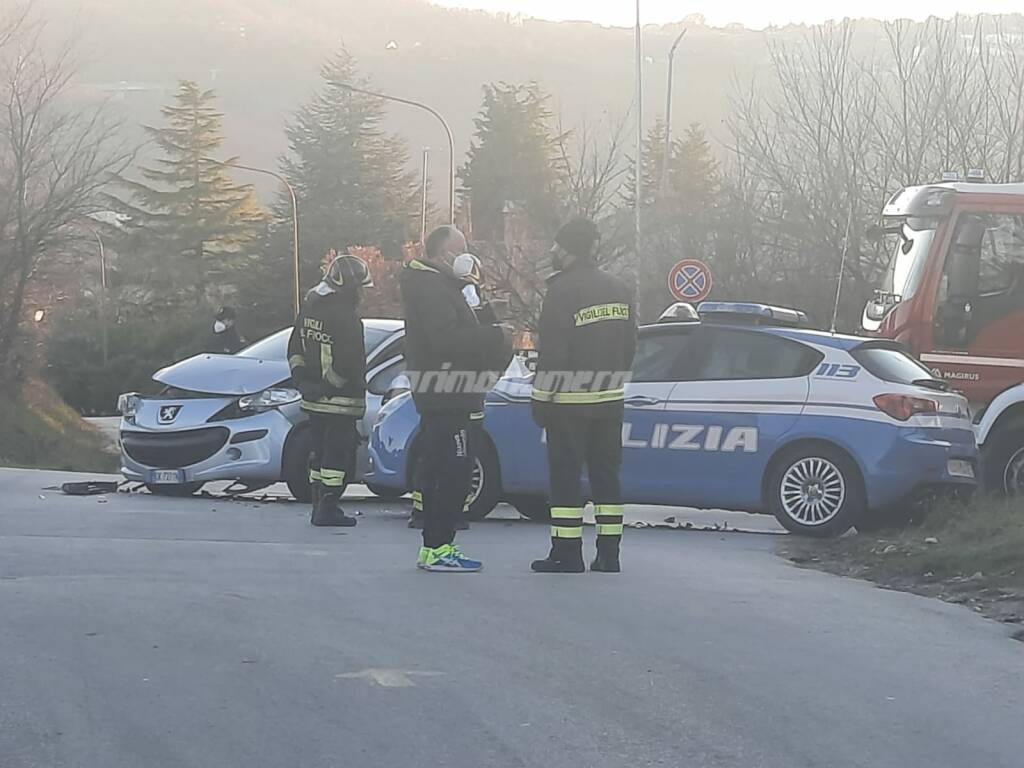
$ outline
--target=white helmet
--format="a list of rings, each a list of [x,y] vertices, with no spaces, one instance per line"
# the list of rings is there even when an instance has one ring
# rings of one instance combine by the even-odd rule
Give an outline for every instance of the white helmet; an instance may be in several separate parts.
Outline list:
[[[483,283],[482,264],[479,258],[470,253],[463,253],[455,258],[452,269],[456,277],[478,287]]]

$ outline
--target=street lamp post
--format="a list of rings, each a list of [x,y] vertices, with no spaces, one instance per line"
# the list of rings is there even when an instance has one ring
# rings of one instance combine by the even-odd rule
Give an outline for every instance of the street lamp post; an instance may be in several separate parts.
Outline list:
[[[422,164],[421,193],[421,236],[420,241],[421,245],[425,245],[426,238],[428,199],[427,201],[428,185],[429,157],[429,148],[423,147]]]
[[[107,309],[107,298],[108,284],[105,245],[99,230],[89,223],[93,219],[93,215],[88,214],[78,217],[82,224],[94,238],[98,246],[100,273],[100,283],[99,304],[101,327],[102,360],[104,367],[107,363],[109,355],[109,343]]]
[[[637,258],[639,267],[642,228],[642,205],[643,183],[642,172],[643,164],[643,54],[641,12],[641,0],[636,0],[635,48],[636,64],[636,125],[637,129],[636,140],[635,183],[635,233]]]
[[[455,180],[456,176],[455,163],[455,152],[454,137],[449,124],[438,111],[426,104],[413,100],[394,96],[361,88],[344,82],[337,82],[337,86],[353,92],[422,109],[437,119],[442,125],[446,134],[449,150],[449,222],[454,225],[455,221]]]
[[[211,158],[204,158],[204,161],[224,167],[238,169],[270,176],[281,182],[288,191],[291,201],[293,224],[293,260],[294,282],[294,311],[297,316],[301,308],[301,291],[298,208],[297,196],[294,187],[283,175],[268,169],[249,166],[234,162],[219,161]]]
[[[662,162],[662,173],[660,185],[660,195],[664,198],[667,188],[668,170],[671,147],[672,118],[674,59],[678,47],[687,31],[685,27],[676,38],[670,50],[668,60],[667,91],[666,104],[664,152]]]

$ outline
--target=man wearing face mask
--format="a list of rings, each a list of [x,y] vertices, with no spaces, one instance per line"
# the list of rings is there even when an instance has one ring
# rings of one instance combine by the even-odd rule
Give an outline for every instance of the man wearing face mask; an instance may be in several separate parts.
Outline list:
[[[532,395],[534,420],[546,430],[550,486],[551,522],[551,550],[547,558],[533,562],[532,571],[547,573],[579,573],[585,570],[582,552],[583,513],[586,500],[581,487],[581,469],[587,467],[597,526],[597,553],[591,571],[619,573],[619,551],[623,528],[623,512],[619,476],[621,462],[624,385],[634,357],[636,342],[636,317],[633,293],[625,283],[599,269],[595,258],[600,238],[595,223],[577,218],[560,228],[551,257],[555,273],[549,280],[539,323],[539,354]]]
[[[420,481],[423,511],[423,541],[417,565],[427,571],[453,573],[479,571],[483,564],[466,556],[455,543],[455,531],[470,487],[472,462],[469,444],[470,415],[479,405],[474,389],[487,350],[504,344],[504,334],[497,325],[481,325],[462,292],[465,285],[451,270],[455,258],[467,250],[466,238],[456,227],[446,226],[434,230],[426,240],[424,258],[411,260],[401,275],[401,288],[406,325],[406,355],[414,402],[420,415],[419,451],[424,460]]]
[[[458,256],[453,263],[453,273],[464,282],[463,295],[482,326],[499,326],[500,322],[492,305],[485,295],[483,267],[479,257],[467,252]],[[503,335],[502,344],[484,349],[482,358],[479,363],[479,371],[488,376],[492,386],[507,368],[513,356],[511,340]],[[475,461],[482,446],[486,391],[480,389],[475,393],[476,401],[470,415],[470,453]],[[467,496],[464,512],[468,513],[471,496]]]
[[[220,308],[215,316],[213,331],[206,345],[206,351],[215,354],[233,355],[242,349],[245,343],[238,331],[236,325],[236,313],[233,307],[225,306]]]
[[[366,264],[356,256],[344,255],[333,259],[322,281],[307,294],[289,341],[288,357],[293,379],[302,396],[301,409],[309,415],[312,449],[310,468],[313,503],[311,522],[314,526],[350,527],[356,525],[356,519],[346,515],[339,505],[357,445],[356,423],[365,413],[365,354],[363,326],[358,310],[362,289],[374,286]]]

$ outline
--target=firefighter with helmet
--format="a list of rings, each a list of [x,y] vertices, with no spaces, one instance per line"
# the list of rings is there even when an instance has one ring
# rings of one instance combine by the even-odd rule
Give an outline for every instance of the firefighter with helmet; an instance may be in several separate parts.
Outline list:
[[[556,273],[549,279],[539,324],[539,354],[532,395],[533,419],[546,430],[550,477],[551,547],[548,557],[533,562],[532,571],[547,573],[579,573],[585,570],[582,549],[583,518],[585,501],[581,484],[581,471],[586,466],[590,483],[590,498],[596,507],[597,553],[591,571],[620,572],[619,551],[623,528],[623,511],[619,475],[621,463],[624,386],[633,362],[637,335],[634,292],[621,280],[602,271],[595,260],[600,237],[594,222],[577,218],[563,226],[556,235],[551,261]]]
[[[355,526],[356,519],[345,514],[339,505],[348,474],[354,465],[358,436],[355,423],[365,414],[365,352],[363,326],[358,310],[362,289],[374,286],[366,263],[353,255],[335,257],[327,268],[322,281],[307,294],[289,341],[288,359],[294,381],[302,396],[301,408],[309,417],[311,438],[310,479],[313,503],[311,522],[314,526]]]

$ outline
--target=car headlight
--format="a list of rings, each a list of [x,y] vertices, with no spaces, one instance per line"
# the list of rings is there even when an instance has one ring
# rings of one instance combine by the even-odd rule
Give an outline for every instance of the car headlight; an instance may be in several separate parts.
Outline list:
[[[258,393],[241,397],[238,401],[238,406],[240,410],[251,412],[258,412],[277,408],[297,402],[301,399],[300,391],[290,388],[271,388]]]
[[[133,424],[141,403],[141,396],[137,393],[125,393],[118,396],[117,404],[117,411],[124,419]]]

